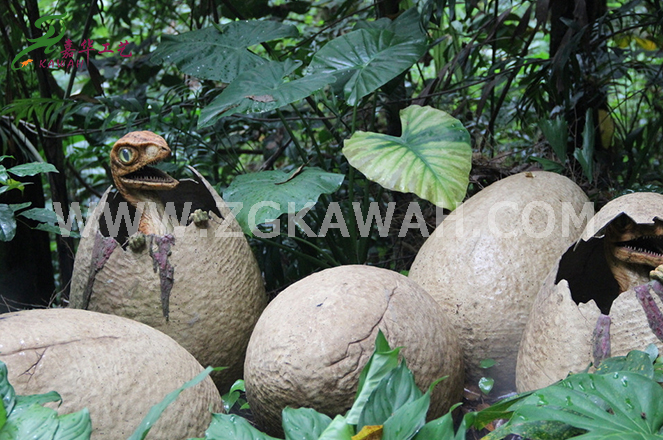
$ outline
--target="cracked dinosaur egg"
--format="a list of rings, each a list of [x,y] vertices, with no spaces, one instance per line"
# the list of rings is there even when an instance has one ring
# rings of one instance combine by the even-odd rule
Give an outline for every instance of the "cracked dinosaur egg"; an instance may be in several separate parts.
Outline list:
[[[663,307],[663,286],[657,281],[650,281],[649,272],[663,263],[663,195],[652,193],[632,193],[612,200],[601,209],[588,224],[579,241],[570,246],[552,269],[537,296],[523,335],[518,356],[516,381],[519,392],[544,387],[564,378],[571,372],[581,371],[608,357],[624,355],[635,349],[642,350],[651,342],[663,350],[663,316],[660,311]]]
[[[514,175],[494,183],[467,200],[441,222],[419,251],[408,275],[437,300],[457,328],[464,355],[467,379],[475,385],[484,375],[495,379],[493,393],[505,393],[515,390],[515,368],[519,341],[534,299],[547,273],[558,258],[579,236],[587,220],[593,213],[593,208],[584,192],[571,180],[555,173],[536,171]],[[482,369],[482,360],[495,360],[495,365],[488,369]]]
[[[462,389],[462,373],[461,356],[455,332],[439,305],[419,286],[401,274],[388,270],[367,266],[351,265],[327,269],[304,278],[281,292],[267,307],[257,323],[249,344],[245,365],[245,382],[248,401],[258,423],[275,435],[280,431],[281,410],[285,407],[311,407],[332,417],[346,412],[353,402],[360,372],[372,354],[378,330],[382,330],[392,348],[403,347],[401,352],[420,389],[425,390],[435,380],[448,375],[447,379],[438,384],[433,392],[429,416],[440,416],[459,400]]]
[[[202,365],[229,368],[211,375],[222,391],[241,377],[245,352],[252,329],[267,302],[261,273],[247,241],[223,200],[201,175],[192,169],[195,179],[182,179],[174,189],[157,193],[166,214],[171,215],[172,232],[162,235],[138,234],[140,213],[117,192],[109,188],[88,220],[76,256],[70,296],[71,307],[118,315],[145,323],[169,335],[192,353]]]
[[[133,433],[152,406],[158,404],[165,396],[196,376],[203,370],[193,356],[171,338],[149,326],[121,317],[74,309],[24,310],[0,316],[0,360],[6,364],[9,382],[20,396],[58,391],[63,401],[55,409],[62,415],[88,408],[92,422],[91,440],[125,440]],[[208,377],[202,382],[186,390],[166,409],[149,433],[147,439],[179,439],[203,436],[211,420],[209,408],[216,412],[222,411],[220,395],[214,384]],[[35,438],[24,432],[23,439]]]

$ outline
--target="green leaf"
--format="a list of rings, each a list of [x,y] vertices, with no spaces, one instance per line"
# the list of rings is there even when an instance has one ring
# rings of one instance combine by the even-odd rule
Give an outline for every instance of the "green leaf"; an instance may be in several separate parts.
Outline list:
[[[11,413],[16,403],[16,396],[15,391],[13,387],[9,382],[8,377],[8,370],[6,364],[0,360],[0,399],[6,415]]]
[[[425,38],[425,31],[422,26],[421,15],[417,12],[416,8],[409,8],[393,21],[388,18],[383,18],[373,21],[362,21],[358,22],[354,29],[369,29],[386,30],[403,37],[408,37],[414,40],[421,40]]]
[[[18,215],[41,223],[34,227],[34,229],[54,233],[62,236],[62,230],[59,225],[65,223],[54,211],[44,208],[33,208],[17,214]],[[79,238],[80,234],[74,231],[67,231],[68,235],[75,238]]]
[[[529,422],[514,420],[510,423],[508,428],[504,425],[491,432],[481,440],[496,440],[504,438],[510,434],[514,434],[532,440],[562,440],[580,435],[586,432],[586,431],[575,428],[563,423],[551,421],[543,421]]]
[[[45,208],[34,208],[21,212],[19,215],[29,219],[44,223],[48,223],[53,224],[58,223],[58,217],[56,213],[52,211]]]
[[[5,167],[1,165],[0,166],[0,182],[4,183],[5,182],[9,179],[9,176]],[[3,157],[8,157],[6,156],[0,156]]]
[[[58,427],[57,412],[52,409],[41,406],[35,403],[24,405],[19,397],[17,404],[14,408],[0,434],[0,438],[9,440],[30,439],[40,439],[49,440],[53,438]]]
[[[385,345],[386,340],[379,330],[374,352],[361,373],[359,385],[356,397],[354,402],[346,417],[348,424],[357,425],[360,417],[370,397],[383,379],[394,369],[398,366],[398,359],[400,348],[390,350],[388,344]]]
[[[196,385],[202,381],[213,371],[218,371],[224,369],[223,367],[216,368],[208,367],[191,380],[187,382],[179,388],[171,392],[159,403],[153,406],[141,422],[139,426],[129,438],[128,440],[142,440],[146,437],[150,430],[159,418],[163,412],[179,395],[184,390]]]
[[[489,377],[481,377],[478,383],[478,387],[484,394],[488,395],[493,388],[494,384],[494,379]]]
[[[346,419],[346,418],[340,415],[337,415],[323,432],[317,440],[352,440],[352,436],[354,435],[354,430],[350,423]]]
[[[426,416],[430,403],[431,390],[428,390],[425,394],[417,399],[407,403],[401,407],[384,423],[382,440],[408,440],[414,437],[417,432],[425,425]]]
[[[416,440],[427,440],[431,439],[442,440],[455,440],[454,423],[452,413],[462,403],[457,403],[451,407],[448,413],[441,417],[425,424],[417,433],[414,438]],[[459,437],[459,440],[465,440],[464,434],[466,430],[466,421],[464,418],[458,432],[463,437]]]
[[[391,349],[389,344],[387,340],[380,328],[376,337],[374,349],[374,354],[379,352],[384,353],[389,352]],[[373,354],[360,373],[358,381],[358,387],[356,395],[357,396],[359,395],[363,387],[369,372],[371,364],[373,359]]]
[[[240,392],[245,391],[245,382],[241,379],[237,379],[231,387],[229,391],[221,397],[223,404],[226,413],[230,412],[231,409],[238,400],[240,396]]]
[[[336,79],[336,85],[338,89],[342,88],[348,104],[352,106],[357,105],[360,99],[370,94],[414,65],[428,49],[424,39],[399,35],[386,29],[359,29],[348,33],[329,42],[313,56],[309,67],[312,72],[318,74],[333,74]]]
[[[483,369],[487,369],[493,367],[496,363],[497,362],[493,359],[484,359],[480,361],[479,368]]]
[[[298,212],[308,204],[315,204],[321,194],[329,194],[337,191],[344,179],[344,175],[325,172],[318,168],[307,168],[299,174],[295,171],[289,174],[283,172],[279,170],[240,175],[236,177],[223,194],[224,200],[228,202],[241,202],[243,205],[236,218],[246,235],[252,235],[251,226],[257,225],[272,221],[289,210],[289,203],[293,204],[290,211],[294,213]],[[254,216],[254,225],[249,224],[249,216]],[[271,206],[262,202],[275,203],[277,207]],[[253,208],[254,213],[250,213]]]
[[[176,64],[179,70],[198,78],[216,80],[229,83],[235,79],[241,73],[255,68],[265,63],[265,59],[247,50],[251,46],[277,39],[297,36],[299,31],[293,26],[284,24],[274,21],[236,21],[217,27],[210,27],[185,33],[175,36],[163,35],[161,43],[151,57],[153,63],[171,62]]]
[[[552,427],[562,432],[567,428],[562,425],[587,432],[576,438],[584,440],[594,440],[610,438],[621,439],[639,438],[644,439],[663,439],[663,436],[657,434],[663,425],[663,390],[658,383],[638,373],[625,371],[606,374],[595,374],[585,373],[573,374],[559,383],[534,392],[526,398],[518,402],[512,407],[515,411],[509,422],[486,439],[491,440],[498,439],[510,433],[523,433],[534,440],[538,438],[548,438]],[[534,432],[543,432],[540,437],[535,437]]]
[[[565,166],[557,162],[548,159],[532,156],[531,155],[528,159],[535,162],[539,163],[542,167],[544,171],[549,171],[557,173],[561,173],[565,171]]]
[[[270,111],[305,98],[333,81],[333,76],[325,74],[315,74],[288,81],[285,79],[299,66],[300,62],[288,59],[284,62],[270,61],[260,66],[260,68],[248,70],[239,74],[231,84],[207,106],[201,110],[198,126],[203,127],[213,124],[227,112],[236,113],[250,113]]]
[[[10,173],[16,176],[22,177],[27,176],[32,176],[40,173],[51,172],[58,172],[54,165],[49,163],[41,162],[33,162],[15,166],[6,170]]]
[[[83,410],[73,413],[59,416],[59,427],[52,440],[72,440],[77,439],[84,440],[89,439],[92,431],[92,425],[89,412],[85,407]]]
[[[564,118],[559,117],[552,120],[540,120],[538,124],[544,135],[548,141],[560,162],[564,163],[567,159],[568,124]]]
[[[511,409],[516,403],[524,399],[528,396],[532,394],[531,390],[530,392],[523,393],[500,401],[478,412],[474,413],[473,423],[474,423],[473,427],[479,430],[484,428],[488,424],[497,419],[509,419],[513,413],[513,409]]]
[[[357,431],[361,430],[365,425],[384,425],[385,423],[394,412],[406,404],[415,400],[421,397],[423,393],[417,388],[412,372],[406,367],[406,363],[403,360],[400,365],[391,371],[382,379],[369,398],[359,418],[357,425]]]
[[[46,403],[62,401],[57,392],[26,396],[15,396],[13,388],[7,380],[7,369],[5,364],[0,361],[0,393],[3,398],[2,412],[5,416],[0,418],[5,420],[0,425],[0,439],[7,440],[38,439],[43,440],[89,440],[92,428],[89,413],[86,408],[75,413],[58,416],[57,412],[52,409],[41,406]]]
[[[34,227],[34,229],[43,231],[60,235],[64,235],[63,229],[59,225],[40,223]],[[67,236],[74,238],[80,238],[80,233],[73,231],[67,231]]]
[[[634,350],[623,356],[618,356],[609,358],[602,361],[596,369],[595,374],[608,374],[621,371],[629,371],[642,374],[651,379],[654,377],[654,367],[650,355],[645,352]]]
[[[16,231],[16,221],[14,216],[14,212],[9,205],[5,204],[0,204],[0,241],[8,241],[12,240],[15,235]]]
[[[278,440],[261,432],[250,424],[246,419],[235,415],[219,414],[212,414],[212,421],[206,433],[205,439],[211,440]]]
[[[15,213],[30,206],[31,204],[31,202],[23,202],[25,203],[12,204],[6,205]]]
[[[295,409],[287,407],[282,410],[282,423],[286,440],[317,440],[327,428],[331,424],[332,420],[329,416],[320,413],[310,408],[301,408]]]
[[[472,154],[469,134],[459,121],[442,111],[431,108],[413,105],[401,111],[402,135],[398,137],[358,131],[346,142],[343,151],[351,165],[385,188],[402,192],[412,192],[438,206],[454,210],[464,197],[469,181]]]

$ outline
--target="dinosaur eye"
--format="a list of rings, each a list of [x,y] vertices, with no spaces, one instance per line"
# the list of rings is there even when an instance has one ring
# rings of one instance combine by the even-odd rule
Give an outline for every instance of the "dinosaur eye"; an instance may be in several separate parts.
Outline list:
[[[134,156],[134,150],[133,150],[129,148],[123,148],[119,150],[119,154],[118,155],[119,159],[122,163],[126,164],[130,163],[133,160]]]

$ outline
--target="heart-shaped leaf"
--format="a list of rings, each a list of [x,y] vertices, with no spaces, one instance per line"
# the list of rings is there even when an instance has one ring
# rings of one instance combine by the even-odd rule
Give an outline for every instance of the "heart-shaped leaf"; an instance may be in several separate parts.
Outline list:
[[[333,76],[325,74],[314,74],[289,81],[285,78],[298,67],[301,63],[287,59],[285,62],[267,62],[258,69],[249,70],[241,74],[218,96],[206,107],[201,112],[198,126],[201,127],[213,124],[227,112],[238,113],[249,113],[270,111],[305,98],[333,81]]]
[[[333,74],[336,79],[336,88],[343,88],[344,95],[349,105],[353,106],[357,104],[361,98],[373,92],[408,69],[417,62],[426,51],[427,46],[423,38],[414,38],[408,35],[401,35],[386,29],[357,29],[333,40],[328,43],[314,55],[309,67],[313,73]]]
[[[175,63],[179,70],[186,73],[202,79],[210,79],[229,83],[242,72],[253,69],[267,61],[246,49],[263,42],[299,35],[297,29],[293,26],[273,21],[255,21],[237,21],[216,27],[209,27],[173,36],[163,35],[161,43],[151,57],[152,63],[159,63],[168,62]]]
[[[296,171],[289,174],[279,170],[240,175],[236,177],[223,194],[223,199],[229,202],[242,202],[242,208],[236,216],[238,222],[247,235],[252,235],[251,227],[275,220],[282,214],[289,212],[296,213],[308,205],[315,204],[321,194],[329,194],[337,191],[346,176],[339,174],[329,173],[317,168],[308,168],[300,173]]]
[[[402,133],[401,137],[358,131],[346,142],[342,151],[351,165],[363,173],[370,179],[389,189],[404,192],[412,192],[438,206],[453,210],[463,199],[468,185],[472,154],[469,134],[459,121],[442,111],[428,107],[412,106],[401,110]]]

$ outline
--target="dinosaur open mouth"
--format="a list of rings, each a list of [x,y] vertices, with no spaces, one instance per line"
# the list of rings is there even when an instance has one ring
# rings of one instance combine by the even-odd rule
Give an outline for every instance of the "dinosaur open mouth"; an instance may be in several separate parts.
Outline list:
[[[120,177],[128,184],[154,187],[154,189],[162,188],[165,189],[170,189],[177,185],[178,181],[159,169],[148,166],[143,167],[126,175]]]
[[[619,242],[615,243],[614,254],[619,260],[631,263],[647,265],[653,267],[663,264],[663,236],[658,235],[654,236],[643,236],[627,241]]]

